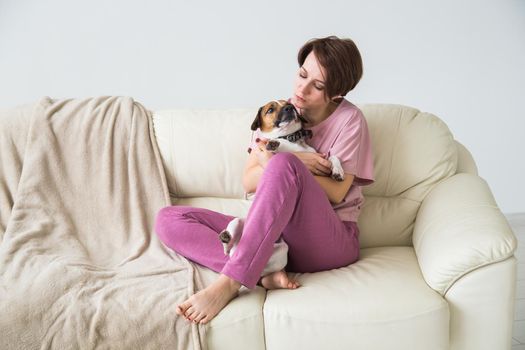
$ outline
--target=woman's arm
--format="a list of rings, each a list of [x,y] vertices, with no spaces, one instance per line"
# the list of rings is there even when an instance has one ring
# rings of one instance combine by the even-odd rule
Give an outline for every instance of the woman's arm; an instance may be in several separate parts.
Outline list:
[[[259,163],[257,157],[253,151],[252,151],[249,156],[244,169],[243,174],[243,180],[242,180],[244,191],[247,193],[252,193],[256,191],[256,188],[264,169]]]
[[[324,155],[319,153],[305,152],[293,152],[305,165],[325,192],[330,202],[334,204],[338,204],[342,202],[353,182],[354,176],[351,174],[345,174],[345,181],[336,181],[330,177],[332,164],[329,160],[325,159]]]
[[[354,176],[350,174],[345,174],[345,180],[340,182],[334,180],[326,175],[322,176],[314,175],[321,172],[316,169],[323,169],[323,166],[319,164],[316,168],[316,162],[312,162],[316,155],[313,153],[308,154],[304,153],[299,154],[294,152],[294,153],[307,167],[313,173],[314,177],[326,194],[331,203],[338,204],[343,200],[353,181]],[[256,191],[257,185],[264,171],[264,169],[261,163],[265,164],[269,158],[263,156],[262,154],[261,158],[266,161],[260,161],[257,154],[259,150],[254,151],[252,150],[246,163],[243,173],[243,186],[246,193],[252,193]],[[264,154],[266,150],[262,151]],[[328,165],[329,161],[325,164]]]
[[[269,160],[273,155],[273,153],[267,150],[266,147],[268,140],[260,140],[257,144],[257,146],[252,149],[247,160],[243,173],[243,186],[246,193],[252,193],[256,191],[256,188],[265,167]]]
[[[331,178],[332,177],[314,175],[315,179],[324,190],[330,202],[334,204],[338,204],[342,202],[348,191],[353,183],[354,175],[349,174],[345,174],[345,179],[342,181],[337,181]]]

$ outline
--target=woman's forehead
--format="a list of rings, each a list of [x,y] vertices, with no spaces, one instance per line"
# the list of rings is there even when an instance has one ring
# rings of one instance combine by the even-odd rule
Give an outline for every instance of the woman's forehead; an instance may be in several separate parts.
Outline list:
[[[319,80],[322,83],[326,82],[325,81],[325,71],[318,61],[313,51],[311,51],[308,55],[303,63],[302,67],[303,67],[311,77],[311,78],[315,80]]]

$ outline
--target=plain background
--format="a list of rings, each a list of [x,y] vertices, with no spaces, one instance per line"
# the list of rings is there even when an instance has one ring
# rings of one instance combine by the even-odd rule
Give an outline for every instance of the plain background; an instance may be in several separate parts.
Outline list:
[[[296,52],[308,39],[333,35],[352,38],[360,49],[364,62],[364,75],[358,86],[346,96],[354,103],[390,103],[407,105],[436,115],[445,121],[457,139],[471,151],[477,163],[480,174],[489,184],[503,213],[525,212],[525,113],[521,103],[525,98],[525,0],[437,1],[400,0],[358,1],[142,1],[0,0],[0,109],[36,101],[43,96],[58,98],[85,97],[101,95],[130,95],[151,110],[183,108],[257,108],[269,99],[290,97],[297,68]]]

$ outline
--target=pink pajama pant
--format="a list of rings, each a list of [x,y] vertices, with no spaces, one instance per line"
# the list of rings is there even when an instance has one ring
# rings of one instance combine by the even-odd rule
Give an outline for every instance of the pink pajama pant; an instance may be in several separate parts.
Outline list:
[[[273,245],[281,236],[288,246],[288,261],[285,270],[291,272],[314,272],[338,268],[351,264],[358,260],[359,255],[358,228],[355,222],[341,221],[333,209],[324,191],[307,168],[293,153],[284,152],[275,154],[268,163],[259,181],[255,197],[247,215],[241,239],[232,257],[226,256],[218,235],[234,217],[206,209],[186,206],[170,206],[161,209],[156,218],[155,230],[161,241],[168,247],[192,261],[228,276],[251,290],[255,287],[273,251]]]

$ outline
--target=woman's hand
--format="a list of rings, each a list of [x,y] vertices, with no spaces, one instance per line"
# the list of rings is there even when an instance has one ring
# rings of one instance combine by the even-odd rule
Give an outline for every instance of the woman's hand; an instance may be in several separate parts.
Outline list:
[[[266,145],[269,141],[266,139],[260,139],[258,142],[256,139],[257,146],[251,151],[256,153],[254,154],[257,156],[258,162],[262,167],[264,169],[270,159],[274,154],[273,152],[269,151],[266,149]]]
[[[331,167],[332,165],[330,161],[324,158],[324,154],[319,153],[305,152],[293,152],[305,165],[308,169],[313,175],[326,176],[330,176],[331,172]]]

